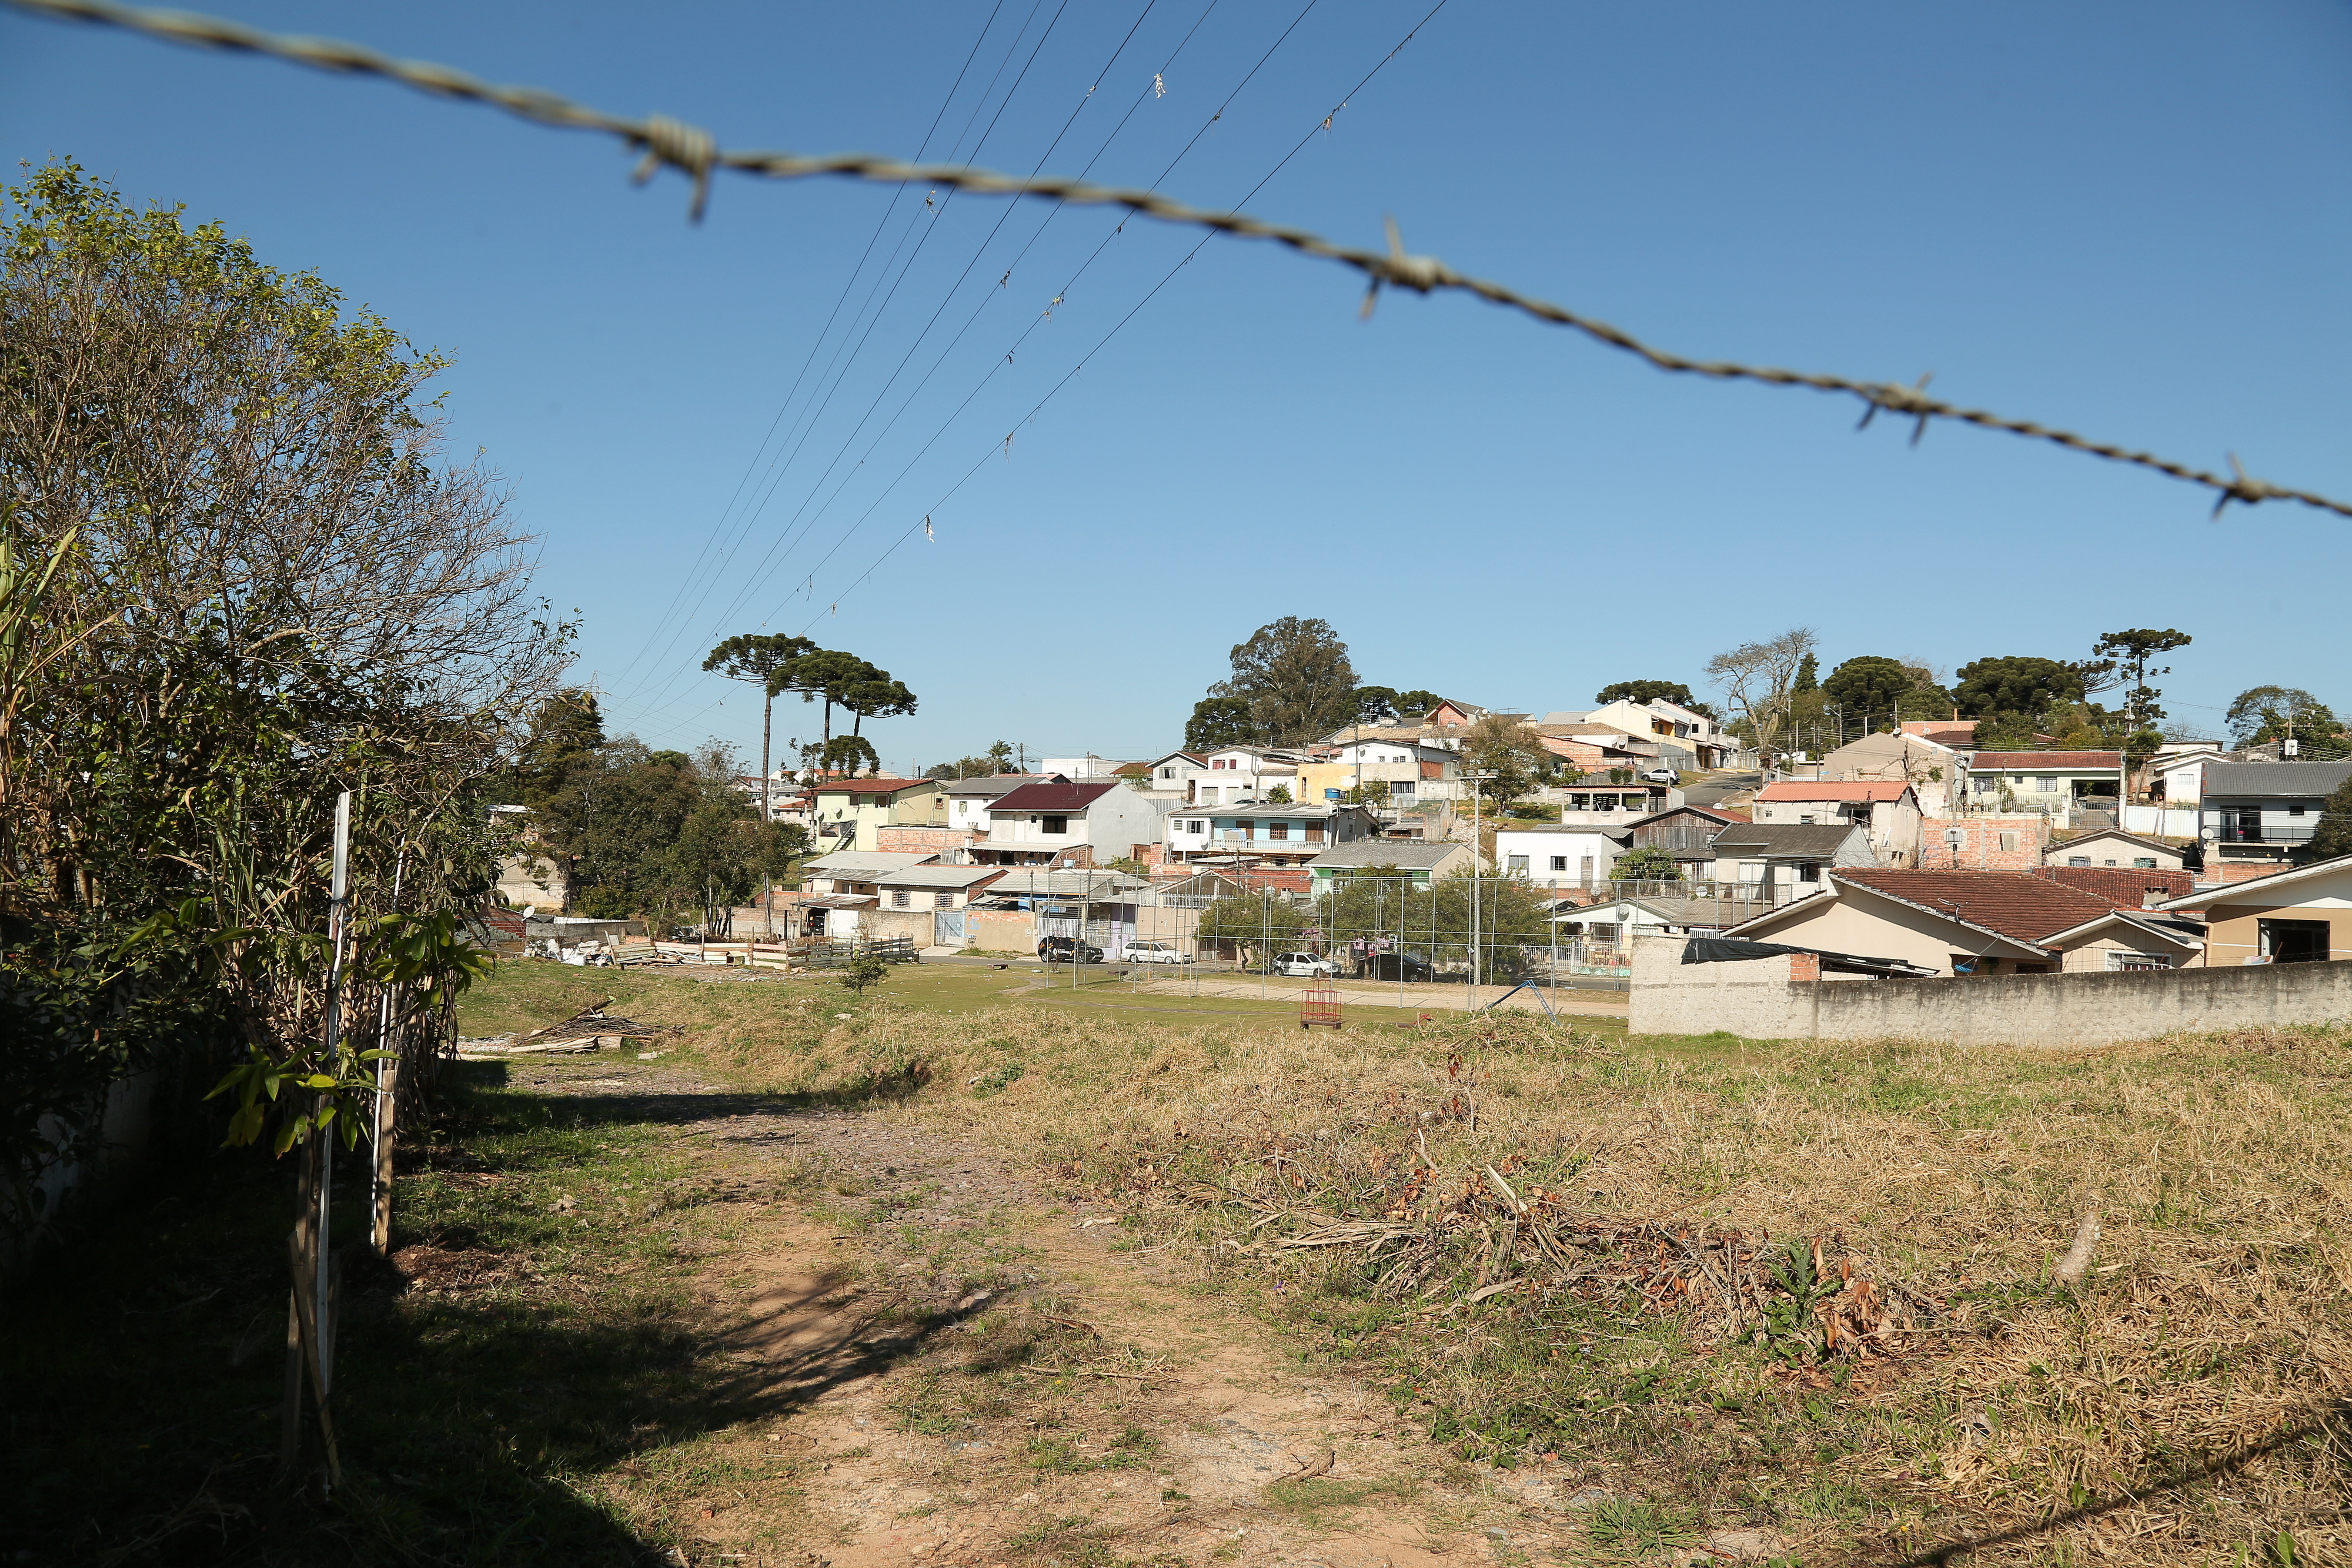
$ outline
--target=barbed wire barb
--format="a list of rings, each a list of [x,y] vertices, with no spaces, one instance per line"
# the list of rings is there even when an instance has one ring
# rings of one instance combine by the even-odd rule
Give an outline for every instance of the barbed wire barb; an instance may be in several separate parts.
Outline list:
[[[2290,501],[2352,518],[2352,503],[2252,478],[2232,455],[2228,476],[2067,431],[1928,397],[1924,378],[1915,386],[1728,361],[1694,360],[1655,347],[1608,323],[1496,282],[1465,275],[1433,256],[1407,255],[1391,219],[1386,253],[1340,246],[1317,234],[1235,213],[1195,208],[1153,191],[1101,186],[1055,176],[1024,178],[977,167],[916,163],[865,153],[804,155],[775,151],[724,151],[705,130],[661,115],[634,120],[604,113],[539,89],[490,84],[443,64],[400,59],[344,41],[269,34],[205,14],[121,5],[109,0],[0,0],[0,4],[44,16],[112,26],[184,45],[254,53],[338,73],[378,76],[439,96],[480,102],[542,125],[611,134],[645,154],[636,172],[640,182],[667,163],[696,182],[690,217],[702,216],[712,171],[723,169],[777,180],[832,176],[894,185],[918,184],[991,195],[1048,199],[1067,204],[1119,206],[1170,223],[1268,243],[1357,269],[1369,278],[1365,315],[1381,286],[1463,292],[1588,337],[1666,372],[1811,390],[1856,399],[1865,405],[1864,424],[1880,409],[1914,419],[1914,445],[1932,420],[1948,420],[2149,471],[2218,492],[2214,516],[2231,502]]]

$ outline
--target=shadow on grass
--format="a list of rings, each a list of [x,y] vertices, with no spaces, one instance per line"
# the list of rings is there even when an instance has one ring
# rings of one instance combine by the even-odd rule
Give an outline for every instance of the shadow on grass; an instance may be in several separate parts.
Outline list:
[[[429,1262],[421,1290],[352,1256],[338,1334],[335,1398],[346,1481],[330,1500],[278,1481],[276,1454],[286,1304],[284,1237],[292,1209],[291,1164],[241,1149],[216,1152],[154,1184],[69,1255],[18,1281],[0,1311],[0,1428],[13,1455],[0,1543],[35,1562],[110,1563],[645,1563],[662,1560],[672,1537],[614,1512],[594,1482],[615,1472],[657,1506],[696,1496],[723,1462],[693,1441],[744,1421],[782,1415],[920,1348],[961,1316],[949,1312],[885,1322],[827,1304],[841,1282],[821,1264],[802,1290],[762,1303],[751,1322],[714,1334],[685,1286],[697,1265],[686,1256],[646,1269],[615,1266],[648,1228],[621,1226],[604,1256],[579,1251],[519,1194],[524,1178],[469,1189],[508,1209],[475,1235],[457,1226],[395,1235]],[[558,1168],[593,1156],[573,1128],[720,1123],[740,1116],[844,1108],[919,1090],[919,1072],[897,1072],[846,1094],[792,1098],[736,1094],[530,1096],[504,1092],[504,1063],[459,1074],[446,1126],[457,1145],[412,1145],[434,1172]],[[345,1180],[333,1233],[362,1235],[363,1184]]]

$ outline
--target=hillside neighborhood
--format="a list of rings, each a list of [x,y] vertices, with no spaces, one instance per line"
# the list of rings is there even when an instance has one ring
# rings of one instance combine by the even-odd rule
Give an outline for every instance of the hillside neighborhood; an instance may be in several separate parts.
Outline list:
[[[1480,876],[1533,892],[1548,929],[1511,942],[1570,984],[1623,983],[1636,936],[1723,936],[1890,956],[1909,975],[1979,976],[2172,969],[2352,956],[2352,930],[2334,936],[2336,883],[2295,863],[2352,763],[2281,759],[2278,747],[2168,741],[2134,758],[2117,750],[1979,748],[1969,718],[1908,719],[1817,756],[1785,752],[1769,767],[1710,716],[1664,697],[1533,715],[1443,699],[1408,722],[1343,727],[1303,746],[1181,748],[1131,761],[1092,754],[1042,758],[1032,771],[958,778],[744,776],[733,787],[812,843],[794,884],[703,936],[896,943],[934,956],[1036,953],[1048,937],[1076,936],[1114,955],[1132,939],[1166,943],[1189,957],[1235,956],[1247,942],[1201,919],[1218,898],[1262,898],[1310,913],[1346,883]],[[1564,778],[1501,800],[1465,750],[1479,725],[1520,727]],[[552,862],[512,861],[503,890],[553,931],[563,891]]]

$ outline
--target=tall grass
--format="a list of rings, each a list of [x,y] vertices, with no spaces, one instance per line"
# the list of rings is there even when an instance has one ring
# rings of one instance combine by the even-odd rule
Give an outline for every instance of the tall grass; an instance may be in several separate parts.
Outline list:
[[[2257,1030],[2067,1052],[1702,1040],[1628,1042],[1519,1019],[1460,1019],[1407,1034],[1307,1035],[1245,1021],[1171,1028],[1008,1006],[948,1018],[884,1002],[845,1020],[793,1001],[777,1026],[726,1030],[712,1060],[779,1091],[835,1097],[877,1084],[928,1085],[881,1113],[948,1125],[1098,1190],[1191,1262],[1202,1288],[1235,1293],[1389,1387],[1399,1409],[1465,1458],[1508,1466],[1549,1458],[1718,1520],[1769,1521],[1799,1536],[1902,1551],[1982,1539],[1979,1561],[2045,1561],[2056,1550],[2148,1561],[2320,1560],[2352,1552],[2343,1402],[2352,1392],[2352,1136],[2346,1121],[2352,1054],[2337,1030]],[[1487,1166],[1590,1234],[1738,1237],[1759,1249],[1790,1239],[1905,1309],[1880,1342],[1780,1354],[1762,1314],[1700,1311],[1707,1293],[1627,1257],[1585,1279],[1526,1248],[1498,1271],[1525,1284],[1482,1298],[1500,1223],[1455,1202]],[[1448,1202],[1465,1217],[1431,1291],[1384,1286],[1394,1254],[1281,1244],[1335,1223],[1444,1226]],[[2105,1237],[2079,1289],[2054,1283],[2051,1267],[2094,1208]]]

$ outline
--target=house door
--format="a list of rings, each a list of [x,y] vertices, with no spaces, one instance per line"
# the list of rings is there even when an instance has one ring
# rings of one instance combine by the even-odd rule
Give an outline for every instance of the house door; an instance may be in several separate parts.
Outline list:
[[[2330,924],[2323,920],[2263,919],[2258,922],[2261,950],[2273,963],[2323,962],[2330,957]]]
[[[961,909],[934,911],[934,946],[961,947],[966,940],[966,912]]]

